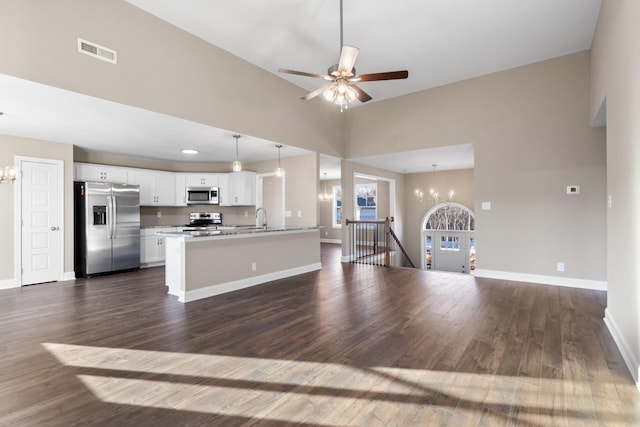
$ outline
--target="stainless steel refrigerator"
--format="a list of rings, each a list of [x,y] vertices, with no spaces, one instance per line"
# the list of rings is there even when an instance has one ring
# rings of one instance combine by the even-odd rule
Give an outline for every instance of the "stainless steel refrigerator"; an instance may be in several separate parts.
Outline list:
[[[77,276],[88,276],[122,270],[136,269],[140,267],[140,213],[139,190],[138,185],[116,184],[97,182],[74,182],[75,238],[75,272]]]

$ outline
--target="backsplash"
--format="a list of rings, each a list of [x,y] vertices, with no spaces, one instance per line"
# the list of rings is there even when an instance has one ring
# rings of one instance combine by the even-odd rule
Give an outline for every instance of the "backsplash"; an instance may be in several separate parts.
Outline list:
[[[179,207],[141,207],[140,211],[141,219],[141,227],[183,225],[189,223],[189,214],[193,212],[218,212],[222,213],[223,224],[228,225],[251,225],[255,224],[255,207],[251,206],[243,207],[232,207],[206,206]]]

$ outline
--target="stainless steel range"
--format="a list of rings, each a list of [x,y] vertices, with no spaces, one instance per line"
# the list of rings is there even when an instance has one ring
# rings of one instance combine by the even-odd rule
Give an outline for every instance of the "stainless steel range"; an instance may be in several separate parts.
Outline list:
[[[221,213],[217,212],[201,212],[199,213],[190,213],[189,218],[189,223],[183,227],[183,231],[215,230],[216,230],[218,226],[222,224],[222,217]]]

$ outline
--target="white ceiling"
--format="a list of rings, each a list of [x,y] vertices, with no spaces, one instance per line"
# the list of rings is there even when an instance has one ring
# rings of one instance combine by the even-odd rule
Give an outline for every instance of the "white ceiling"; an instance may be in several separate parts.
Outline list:
[[[356,65],[359,74],[407,69],[410,77],[406,80],[362,83],[361,87],[377,101],[583,50],[589,50],[601,0],[405,0],[398,2],[375,0],[344,0],[344,43],[361,49]],[[234,130],[219,129],[6,76],[0,76],[0,129],[0,133],[70,143],[88,150],[175,161],[231,161],[235,159]],[[215,0],[129,0],[127,1],[309,91],[324,83],[320,80],[276,73],[279,67],[323,74],[339,57],[339,0]],[[413,151],[351,160],[399,172],[431,172],[431,163],[438,163],[438,170],[473,167],[473,146],[467,144],[455,147]],[[277,158],[276,142],[243,135],[239,142],[240,159],[246,162]],[[339,174],[339,160],[322,155],[320,173]],[[282,157],[297,155],[308,151],[291,147],[282,147]],[[195,148],[201,153],[191,158],[178,152],[181,148]],[[302,102],[326,102],[320,98]]]

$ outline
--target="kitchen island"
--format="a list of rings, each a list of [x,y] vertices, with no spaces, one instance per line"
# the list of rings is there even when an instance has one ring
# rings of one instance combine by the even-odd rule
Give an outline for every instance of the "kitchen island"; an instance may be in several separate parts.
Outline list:
[[[165,276],[169,294],[177,296],[179,301],[184,302],[192,301],[320,269],[320,237],[318,227],[300,227],[269,228],[244,227],[231,230],[224,230],[173,232],[159,232],[165,239]]]

